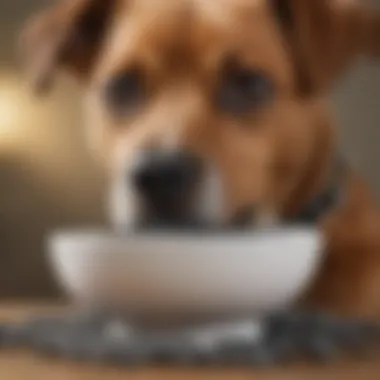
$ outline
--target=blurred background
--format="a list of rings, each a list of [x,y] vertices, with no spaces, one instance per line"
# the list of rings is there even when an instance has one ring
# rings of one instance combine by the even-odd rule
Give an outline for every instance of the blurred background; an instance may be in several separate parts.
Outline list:
[[[84,225],[97,225],[105,221],[102,174],[87,154],[82,136],[79,92],[71,82],[60,83],[50,98],[37,100],[28,92],[15,51],[17,35],[24,20],[30,13],[52,2],[48,0],[0,0],[0,121],[0,297],[16,298],[49,297],[56,296],[58,291],[50,274],[45,256],[45,238],[50,231],[57,228]],[[378,150],[380,139],[380,64],[376,67],[359,61],[338,87],[332,97],[333,109],[340,125],[341,150],[351,162],[372,184],[379,200],[380,196],[380,157]]]

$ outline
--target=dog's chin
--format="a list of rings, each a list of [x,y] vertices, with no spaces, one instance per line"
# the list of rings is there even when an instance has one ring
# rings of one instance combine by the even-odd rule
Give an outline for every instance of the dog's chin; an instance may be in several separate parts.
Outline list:
[[[197,232],[206,231],[217,231],[223,229],[223,223],[218,223],[212,222],[198,218],[192,217],[174,218],[160,217],[156,216],[158,217],[145,218],[139,221],[135,225],[135,229],[141,231],[169,230],[192,231],[199,231]]]
[[[254,227],[255,223],[254,215],[251,209],[246,209],[241,211],[240,211],[227,220],[208,220],[204,218],[191,215],[153,215],[145,216],[137,221],[134,226],[137,231],[171,230],[205,232],[232,231],[245,230]]]

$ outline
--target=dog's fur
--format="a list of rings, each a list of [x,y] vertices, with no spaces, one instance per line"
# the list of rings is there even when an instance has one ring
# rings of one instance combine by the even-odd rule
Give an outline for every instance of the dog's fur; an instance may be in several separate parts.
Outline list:
[[[375,58],[380,54],[380,15],[359,0],[63,0],[29,22],[21,38],[27,71],[37,92],[47,92],[59,68],[73,75],[84,85],[88,138],[90,146],[104,162],[110,177],[113,210],[112,217],[118,223],[132,222],[136,218],[138,201],[126,185],[124,174],[141,150],[152,147],[166,149],[185,147],[201,157],[208,166],[197,199],[198,213],[216,223],[227,220],[242,207],[255,205],[258,214],[251,224],[274,222],[295,215],[328,186],[337,148],[334,124],[325,103],[325,96],[343,72],[359,54]],[[380,318],[380,222],[378,213],[367,188],[356,175],[350,173],[342,179],[343,202],[318,220],[327,241],[326,261],[319,277],[301,304],[341,315]],[[235,117],[215,107],[212,101],[220,79],[222,63],[232,54],[239,64],[267,75],[275,86],[274,100],[242,117]],[[132,114],[122,117],[113,114],[104,100],[104,87],[116,75],[136,66],[143,70],[150,93],[149,102]]]

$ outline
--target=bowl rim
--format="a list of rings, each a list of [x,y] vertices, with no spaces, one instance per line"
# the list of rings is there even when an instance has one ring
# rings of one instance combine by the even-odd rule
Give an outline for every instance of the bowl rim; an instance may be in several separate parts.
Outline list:
[[[172,241],[190,240],[192,241],[201,239],[204,242],[210,242],[231,241],[236,242],[238,238],[241,242],[248,240],[257,241],[265,239],[272,239],[276,237],[291,237],[291,235],[299,235],[313,237],[321,244],[324,244],[323,234],[319,228],[313,226],[302,224],[291,224],[283,226],[274,226],[262,228],[255,228],[251,230],[218,230],[212,231],[168,230],[129,231],[117,230],[95,227],[87,227],[55,229],[48,234],[47,239],[48,244],[58,241],[65,241],[75,239],[88,239],[103,240],[108,242],[123,243],[130,241],[139,241],[153,239]]]

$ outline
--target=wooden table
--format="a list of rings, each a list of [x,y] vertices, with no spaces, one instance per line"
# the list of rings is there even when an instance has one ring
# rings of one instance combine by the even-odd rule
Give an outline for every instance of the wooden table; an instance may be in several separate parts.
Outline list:
[[[37,380],[155,380],[188,380],[192,379],[207,380],[222,380],[226,379],[241,380],[255,379],[266,380],[319,380],[323,379],[330,380],[380,380],[380,357],[369,362],[339,364],[332,367],[320,367],[300,366],[282,369],[259,371],[244,369],[236,370],[212,369],[132,369],[115,368],[96,365],[82,364],[43,358],[28,353],[18,352],[5,352],[0,355],[0,379],[9,380],[22,380],[26,379]],[[61,310],[61,306],[32,305],[24,304],[23,306],[9,304],[0,306],[0,321],[14,321],[31,315],[49,311],[54,312]]]

